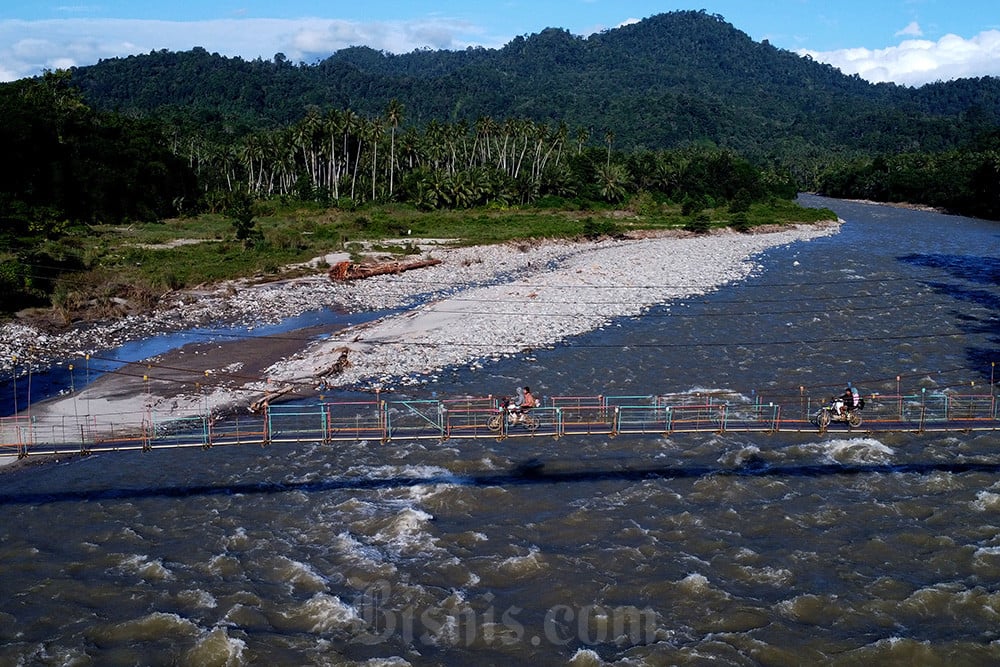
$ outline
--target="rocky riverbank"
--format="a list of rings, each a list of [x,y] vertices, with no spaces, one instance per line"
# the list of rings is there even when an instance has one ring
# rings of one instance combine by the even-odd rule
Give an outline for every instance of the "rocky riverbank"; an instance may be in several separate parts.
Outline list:
[[[129,396],[145,392],[155,408],[209,403],[218,407],[249,403],[249,397],[281,393],[299,395],[332,387],[379,389],[426,380],[443,368],[465,365],[478,366],[488,360],[554,344],[622,317],[639,315],[652,305],[700,294],[749,275],[755,267],[751,257],[769,248],[834,233],[838,224],[784,226],[764,233],[742,234],[726,231],[708,235],[660,234],[587,242],[536,242],[474,247],[423,246],[425,256],[442,260],[441,265],[349,282],[332,282],[318,264],[314,276],[263,284],[235,282],[196,292],[177,293],[170,306],[150,316],[88,326],[57,334],[44,334],[16,322],[0,327],[0,370],[9,373],[15,356],[19,366],[30,362],[38,368],[162,332],[215,324],[262,325],[320,308],[345,308],[352,311],[399,310],[397,314],[344,330],[204,346],[197,364],[186,370],[177,358],[140,360],[144,370],[109,374],[84,391],[93,411],[93,400],[106,412],[127,412]],[[34,407],[32,412],[61,412],[68,399],[55,399]],[[198,367],[200,395],[193,397],[191,372]],[[150,398],[150,375],[161,380]],[[164,377],[186,372],[188,379]]]
[[[477,367],[485,361],[552,345],[568,338],[603,326],[617,318],[640,315],[652,305],[701,294],[749,275],[755,266],[750,258],[768,248],[832,233],[838,226],[807,225],[750,235],[727,232],[710,235],[664,235],[589,243],[552,243],[513,251],[509,248],[480,249],[481,261],[474,272],[479,280],[449,278],[448,261],[435,274],[423,274],[422,280],[448,280],[455,292],[411,311],[337,333],[268,368],[267,376],[271,383],[330,386],[359,385],[369,389],[388,389],[395,385],[423,381],[443,368],[468,364]]]

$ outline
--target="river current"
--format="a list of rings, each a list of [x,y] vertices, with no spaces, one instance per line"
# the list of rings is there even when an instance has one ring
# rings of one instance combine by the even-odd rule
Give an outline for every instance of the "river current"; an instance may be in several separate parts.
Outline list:
[[[651,437],[580,437],[380,444],[369,442],[108,454],[30,468],[0,477],[0,665],[332,665],[997,664],[1000,660],[1000,436],[997,432],[943,434],[681,434]],[[410,397],[496,394],[529,383],[537,396],[639,395],[724,389],[765,397],[835,395],[850,381],[866,393],[990,387],[994,362],[1000,359],[1000,223],[803,195],[804,204],[833,208],[846,222],[838,234],[769,250],[750,278],[696,299],[673,303],[531,355],[441,373],[433,383],[405,389]]]

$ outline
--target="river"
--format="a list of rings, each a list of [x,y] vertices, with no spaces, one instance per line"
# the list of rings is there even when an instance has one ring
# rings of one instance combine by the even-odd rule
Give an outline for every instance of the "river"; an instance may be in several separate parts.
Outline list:
[[[393,443],[370,442],[109,454],[30,468],[0,477],[4,521],[0,533],[0,665],[171,665],[762,664],[995,664],[1000,661],[1000,440],[996,433],[840,435],[728,434]],[[989,386],[1000,349],[1000,223],[803,195],[804,204],[833,208],[846,222],[838,234],[767,251],[752,277],[693,300],[671,303],[533,355],[443,373],[431,384],[406,389],[414,397],[496,393],[529,383],[537,396],[664,393],[723,389],[774,396],[839,392],[848,381],[871,393]]]

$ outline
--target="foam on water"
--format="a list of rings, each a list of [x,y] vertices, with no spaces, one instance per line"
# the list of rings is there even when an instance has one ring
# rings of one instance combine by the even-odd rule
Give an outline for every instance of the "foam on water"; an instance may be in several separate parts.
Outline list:
[[[388,547],[397,555],[428,555],[437,551],[436,540],[431,534],[424,529],[434,518],[430,513],[411,507],[406,507],[395,516],[373,535],[375,541]]]
[[[392,656],[390,657],[384,657],[370,658],[362,662],[353,663],[361,667],[409,667],[413,664],[400,656]]]
[[[1000,593],[990,591],[982,587],[967,588],[959,583],[948,583],[919,589],[898,604],[898,610],[910,622],[953,619],[958,623],[995,624],[1000,615],[997,610],[1000,609]]]
[[[330,511],[354,518],[372,516],[378,512],[378,506],[374,503],[363,498],[357,497],[351,497],[344,499],[336,499],[338,502],[329,507]]]
[[[230,536],[226,537],[223,541],[226,548],[231,551],[243,551],[248,549],[253,546],[245,528],[241,526],[236,528],[235,532]]]
[[[548,567],[540,550],[537,546],[532,545],[526,554],[511,556],[504,559],[498,564],[498,570],[503,572],[512,576],[522,576],[538,572]]]
[[[217,601],[215,597],[207,591],[199,589],[188,589],[180,592],[177,597],[181,601],[193,607],[198,608],[211,609],[217,607]]]
[[[762,453],[760,448],[756,445],[746,445],[737,450],[724,452],[718,459],[719,463],[725,466],[732,467],[741,467],[762,461]]]
[[[1000,546],[993,546],[991,547],[981,547],[976,549],[973,556],[977,559],[984,558],[996,558],[1000,557]]]
[[[757,583],[766,584],[778,587],[786,586],[794,581],[794,575],[789,569],[780,567],[768,566],[761,567],[743,566],[739,566],[740,570],[747,580]]]
[[[358,476],[377,480],[398,478],[415,479],[429,479],[440,480],[445,483],[457,479],[452,471],[444,467],[426,464],[406,464],[402,465],[368,465],[351,467],[347,471],[347,476]]]
[[[3,649],[18,650],[16,661],[12,658],[8,664],[20,667],[31,665],[56,665],[65,666],[88,665],[93,663],[93,659],[84,648],[64,648],[50,645],[52,643],[47,641],[33,646],[19,645],[9,642],[4,645],[0,645],[0,660],[8,655]]]
[[[229,554],[215,554],[209,559],[206,571],[214,576],[229,577],[235,576],[243,571],[238,559]]]
[[[302,604],[280,613],[277,621],[284,630],[325,634],[337,631],[355,631],[364,627],[364,621],[353,606],[342,601],[338,596],[320,592],[316,594]]]
[[[335,537],[331,547],[343,557],[353,566],[363,571],[372,573],[375,578],[396,572],[396,568],[391,562],[387,562],[387,557],[379,547],[362,542],[350,532],[342,532]]]
[[[137,642],[146,642],[174,638],[178,639],[197,636],[200,631],[197,625],[191,621],[175,613],[154,612],[142,617],[116,624],[92,626],[89,632],[93,640],[100,644],[122,644],[127,645]]]
[[[964,646],[957,644],[950,646],[936,646],[928,641],[922,641],[906,637],[894,636],[879,640],[852,652],[845,656],[850,663],[862,665],[882,665],[886,664],[909,665],[951,664],[955,659],[944,657],[950,653],[954,656],[979,656],[976,660],[969,661],[968,664],[991,664],[994,660],[990,648],[978,642],[970,643]]]
[[[708,396],[725,396],[728,400],[739,403],[750,403],[753,401],[752,397],[730,388],[714,387],[695,385],[679,392],[672,393],[667,396],[699,396],[703,395]]]
[[[708,592],[711,588],[709,581],[705,576],[699,573],[690,573],[677,583],[684,591],[694,595],[699,595]]]
[[[843,611],[835,596],[810,594],[802,594],[790,599],[779,602],[777,606],[778,613],[798,623],[817,626],[830,626],[843,616]]]
[[[197,640],[194,647],[188,650],[184,657],[184,663],[192,665],[198,665],[202,667],[237,667],[248,663],[244,655],[247,646],[245,641],[229,636],[225,628],[218,627],[202,634]]]
[[[600,667],[607,664],[604,660],[602,660],[598,653],[591,649],[577,649],[575,653],[571,657],[567,664],[573,667]]]
[[[315,570],[313,566],[281,555],[277,560],[275,574],[278,581],[285,582],[291,590],[321,591],[326,589],[329,582],[327,578]]]
[[[895,453],[894,449],[874,438],[866,437],[858,438],[836,438],[807,445],[805,449],[813,449],[825,462],[845,464],[880,464],[891,463]]]
[[[133,574],[137,575],[146,580],[163,581],[169,580],[174,578],[173,574],[169,569],[165,567],[160,559],[156,559],[150,560],[147,555],[137,554],[123,556],[119,566],[119,570],[125,573]]]
[[[1000,493],[993,491],[981,490],[976,495],[976,500],[971,502],[970,505],[974,510],[981,512],[1000,512]]]

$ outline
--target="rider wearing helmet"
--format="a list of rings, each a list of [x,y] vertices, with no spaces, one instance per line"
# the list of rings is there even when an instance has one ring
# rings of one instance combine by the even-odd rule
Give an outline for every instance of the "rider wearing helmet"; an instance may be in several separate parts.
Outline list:
[[[842,395],[835,400],[834,407],[836,415],[840,416],[844,413],[844,409],[851,410],[855,404],[855,396],[850,385],[848,385]]]

